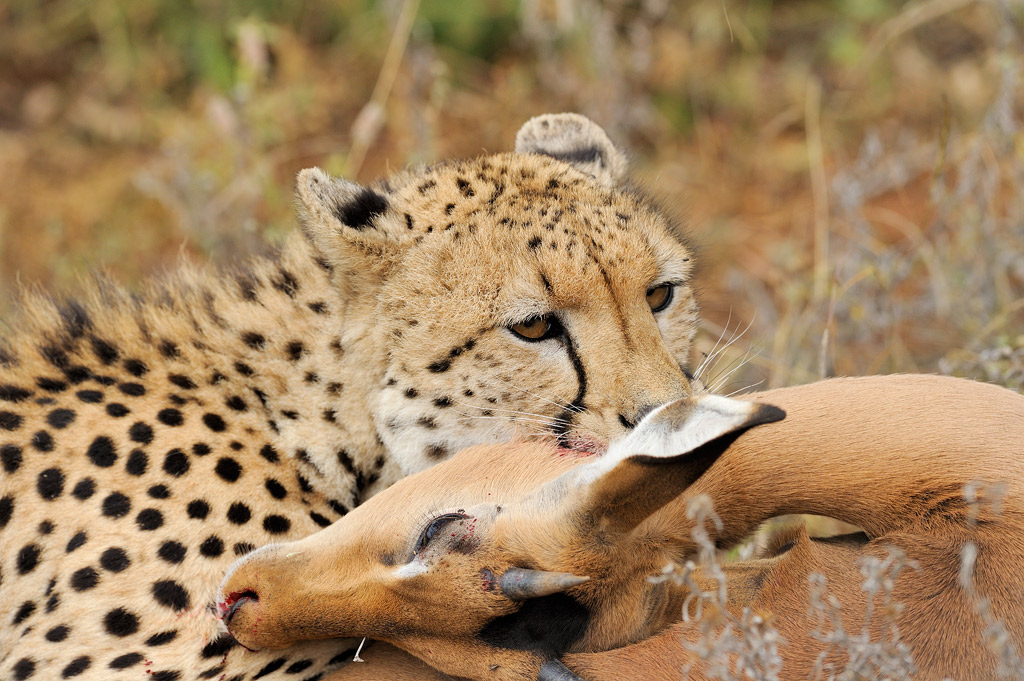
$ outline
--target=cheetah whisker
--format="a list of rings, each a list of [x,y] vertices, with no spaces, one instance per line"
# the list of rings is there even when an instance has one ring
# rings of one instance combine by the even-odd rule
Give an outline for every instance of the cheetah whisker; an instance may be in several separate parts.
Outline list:
[[[553,400],[543,397],[514,384],[499,377],[496,378],[507,385],[526,394],[559,407],[560,408],[579,413],[583,412],[584,408],[578,406],[563,400]]]
[[[700,379],[702,373],[715,356],[719,345],[727,332],[731,321],[732,310],[730,309],[729,316],[715,344],[710,352],[704,354],[703,358],[694,371],[694,377]]]
[[[753,318],[743,330],[735,333],[734,334],[727,343],[709,356],[707,365],[705,368],[709,374],[714,368],[712,361],[723,356],[723,353],[730,347],[740,340],[749,330],[753,323]],[[715,381],[710,381],[708,383],[717,382],[717,378]]]
[[[751,351],[749,347],[742,357],[730,363],[726,368],[723,373],[716,378],[713,385],[708,391],[715,392],[722,388],[731,376],[742,367],[749,363],[752,359],[760,354],[760,349],[756,350],[751,356]]]

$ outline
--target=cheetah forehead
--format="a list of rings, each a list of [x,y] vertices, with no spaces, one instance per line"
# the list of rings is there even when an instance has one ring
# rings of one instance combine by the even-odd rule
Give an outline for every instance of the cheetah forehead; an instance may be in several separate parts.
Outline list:
[[[673,234],[677,231],[669,218],[653,204],[645,194],[631,185],[610,188],[565,162],[547,156],[511,153],[504,153],[469,160],[443,163],[394,176],[377,185],[388,194],[389,212],[411,236],[449,232],[463,226],[463,234],[483,230],[538,227],[552,231],[562,217],[580,216],[577,220],[565,221],[585,229],[594,237],[600,237],[602,227],[616,223],[624,223],[638,217],[634,224],[654,225]]]

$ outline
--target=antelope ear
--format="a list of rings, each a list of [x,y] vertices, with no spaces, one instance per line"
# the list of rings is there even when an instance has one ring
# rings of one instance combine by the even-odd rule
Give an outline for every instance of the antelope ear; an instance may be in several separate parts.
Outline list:
[[[660,407],[644,418],[629,436],[612,445],[605,457],[579,471],[583,477],[580,481],[586,486],[584,509],[611,531],[628,532],[654,512],[682,493],[708,469],[744,431],[755,426],[783,420],[785,412],[773,406],[709,395],[680,399]]]
[[[569,164],[609,187],[617,185],[625,175],[628,165],[625,157],[613,144],[603,129],[586,117],[573,113],[547,114],[535,117],[526,122],[517,133],[515,147],[516,153],[535,153],[551,157]]]
[[[369,270],[380,274],[390,269],[403,249],[401,241],[394,236],[393,224],[396,218],[391,214],[389,199],[385,194],[344,179],[333,178],[319,168],[308,168],[298,174],[295,194],[303,233],[330,265],[349,273]]]

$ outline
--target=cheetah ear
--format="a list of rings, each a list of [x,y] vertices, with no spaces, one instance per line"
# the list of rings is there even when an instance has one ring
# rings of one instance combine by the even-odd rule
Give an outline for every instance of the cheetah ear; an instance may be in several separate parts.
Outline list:
[[[390,228],[395,216],[390,214],[388,197],[372,189],[341,178],[333,178],[319,168],[301,170],[297,177],[296,197],[301,225],[307,238],[331,265],[339,265],[346,271],[372,271],[383,275],[395,262],[404,248]]]
[[[603,129],[588,118],[574,113],[546,114],[535,117],[526,122],[517,133],[515,147],[516,153],[534,153],[548,156],[567,163],[609,187],[617,185],[625,174],[628,166],[626,158],[613,144]]]

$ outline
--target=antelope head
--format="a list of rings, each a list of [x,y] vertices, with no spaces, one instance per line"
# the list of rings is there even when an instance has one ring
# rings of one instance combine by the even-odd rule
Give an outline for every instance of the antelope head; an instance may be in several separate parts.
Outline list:
[[[560,678],[559,655],[574,650],[604,650],[644,638],[675,620],[682,598],[644,579],[687,551],[688,528],[658,520],[656,511],[686,490],[749,427],[781,420],[785,413],[773,406],[701,394],[658,407],[601,458],[583,458],[546,442],[474,447],[424,472],[400,481],[317,534],[296,542],[268,546],[239,560],[222,582],[220,612],[230,633],[247,649],[282,648],[301,640],[365,636],[394,643],[449,675],[502,680]]]

